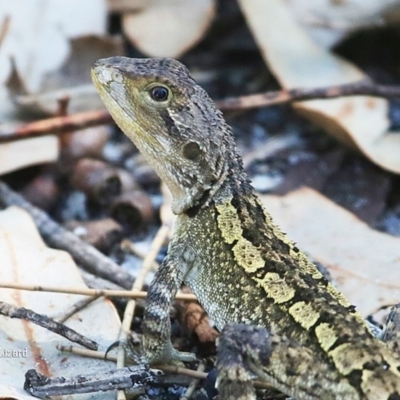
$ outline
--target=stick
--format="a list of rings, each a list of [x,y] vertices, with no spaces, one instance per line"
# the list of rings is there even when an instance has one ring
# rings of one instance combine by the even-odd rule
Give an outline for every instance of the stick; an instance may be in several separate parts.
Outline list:
[[[216,101],[217,107],[224,111],[228,111],[232,110],[257,108],[285,103],[317,99],[329,99],[341,97],[360,95],[370,95],[378,97],[389,98],[400,97],[400,86],[394,86],[376,84],[368,79],[353,83],[321,88],[299,88],[288,90],[282,90],[232,98]]]
[[[400,86],[390,85],[383,85],[377,84],[367,78],[357,82],[341,85],[319,88],[299,88],[288,90],[273,91],[269,92],[220,100],[216,101],[218,108],[223,111],[228,111],[242,109],[249,109],[307,100],[320,99],[328,99],[347,96],[366,95],[387,98],[393,98],[400,97]],[[50,118],[20,125],[11,129],[9,124],[0,125],[0,143],[24,139],[28,137],[43,136],[49,134],[61,134],[89,127],[112,122],[112,119],[108,112],[103,110],[78,113],[70,116]]]
[[[113,120],[106,110],[98,110],[87,112],[77,113],[73,115],[50,118],[24,124],[17,125],[16,127],[12,127],[8,124],[0,125],[0,143],[8,142],[22,139],[30,137],[44,136],[50,134],[57,134],[70,133],[73,131],[86,128],[93,126],[110,123]]]
[[[45,316],[23,307],[17,307],[4,302],[0,302],[0,314],[12,318],[24,319],[66,338],[69,340],[80,344],[88,349],[97,350],[97,343],[83,336],[72,329]]]
[[[97,296],[130,298],[137,299],[142,299],[147,296],[147,292],[138,290],[113,290],[99,289],[73,288],[42,285],[33,285],[9,282],[0,282],[0,288],[25,290],[28,291],[38,291],[60,293],[72,294],[99,297]],[[175,300],[193,301],[197,301],[197,297],[192,294],[179,293],[175,296]]]
[[[124,368],[108,371],[99,372],[94,374],[89,374],[85,376],[81,375],[69,378],[59,377],[53,378],[49,378],[36,372],[34,369],[29,370],[25,375],[24,389],[36,397],[43,398],[47,398],[50,396],[59,396],[69,394],[87,393],[120,389],[132,389],[136,395],[144,393],[144,384],[153,381],[153,374],[142,366],[132,366]]]

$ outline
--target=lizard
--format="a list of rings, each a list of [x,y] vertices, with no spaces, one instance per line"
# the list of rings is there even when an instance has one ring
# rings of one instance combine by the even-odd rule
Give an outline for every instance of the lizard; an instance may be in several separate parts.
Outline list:
[[[148,289],[143,320],[143,354],[147,364],[191,359],[190,355],[176,351],[171,344],[169,311],[174,297],[183,282],[188,285],[222,334],[218,341],[217,383],[222,400],[239,399],[248,400],[257,398],[251,383],[252,373],[295,399],[400,400],[400,358],[373,336],[355,307],[324,277],[302,251],[276,226],[256,195],[246,174],[230,128],[208,94],[196,83],[185,66],[174,59],[164,58],[133,59],[125,57],[112,57],[98,60],[92,68],[92,80],[103,102],[120,129],[127,135],[169,188],[173,197],[172,210],[177,217],[167,254]]]

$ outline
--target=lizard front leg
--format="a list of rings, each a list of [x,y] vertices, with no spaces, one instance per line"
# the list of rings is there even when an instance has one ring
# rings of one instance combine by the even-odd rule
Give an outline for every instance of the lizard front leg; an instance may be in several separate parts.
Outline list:
[[[142,347],[142,353],[146,362],[150,364],[158,362],[169,363],[176,361],[192,361],[196,359],[194,355],[190,353],[178,352],[173,348],[170,337],[171,332],[170,313],[171,306],[174,298],[183,281],[183,277],[188,267],[184,264],[183,260],[178,260],[167,255],[150,285],[146,299],[142,328],[143,332]]]

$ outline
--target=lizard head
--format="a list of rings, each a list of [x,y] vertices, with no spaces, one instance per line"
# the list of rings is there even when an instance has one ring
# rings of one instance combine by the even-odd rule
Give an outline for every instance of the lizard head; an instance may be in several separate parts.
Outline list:
[[[123,57],[112,57],[96,61],[92,69],[92,79],[105,105],[121,130],[129,137],[144,156],[153,166],[160,177],[168,186],[173,196],[173,213],[180,214],[199,204],[218,185],[226,171],[226,151],[233,143],[229,130],[220,112],[206,93],[193,79],[185,66],[175,60],[166,58],[134,59]]]

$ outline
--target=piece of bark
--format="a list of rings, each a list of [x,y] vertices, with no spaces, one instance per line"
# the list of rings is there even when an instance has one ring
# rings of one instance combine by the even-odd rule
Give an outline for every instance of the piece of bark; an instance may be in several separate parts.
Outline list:
[[[69,394],[87,393],[120,389],[136,389],[134,394],[137,395],[144,392],[144,383],[150,383],[154,374],[142,366],[132,366],[116,370],[96,373],[85,376],[80,375],[68,379],[63,377],[50,378],[40,374],[31,368],[25,375],[24,389],[35,397],[46,398],[49,396],[57,396]]]

